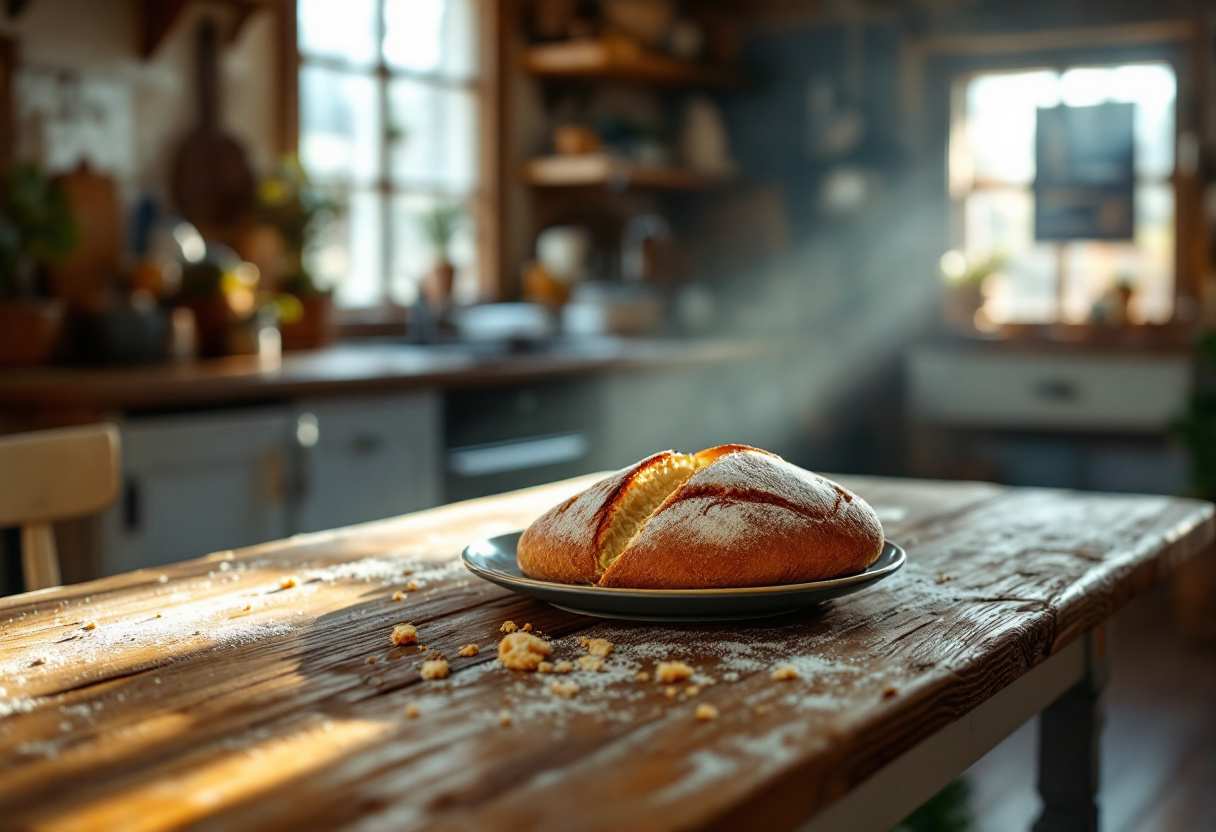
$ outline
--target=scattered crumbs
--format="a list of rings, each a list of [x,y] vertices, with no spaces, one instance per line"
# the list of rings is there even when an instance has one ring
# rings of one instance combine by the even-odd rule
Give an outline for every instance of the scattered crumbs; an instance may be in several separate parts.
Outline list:
[[[457,654],[461,657],[470,657],[478,655],[480,652],[479,646],[475,644],[467,644],[460,647]]]
[[[512,722],[511,712],[503,708],[499,713],[498,718],[499,724],[503,726],[510,726]]]
[[[296,587],[298,586],[298,581],[296,577],[293,576],[282,579],[280,583],[280,589],[284,590]]]
[[[636,679],[644,682],[649,681],[651,677],[649,672],[645,671],[638,671],[636,675]]]
[[[83,624],[82,629],[88,631],[95,630],[98,626],[95,621],[89,621]]]
[[[706,721],[718,719],[719,713],[717,708],[711,704],[707,703],[702,703],[697,706],[695,713],[696,719],[700,721]]]
[[[420,589],[420,584],[415,580],[410,580],[406,585],[406,591],[416,591]]]
[[[252,610],[252,606],[251,603],[247,603],[243,608],[242,612],[243,611],[247,612]]]
[[[27,713],[33,710],[41,704],[44,700],[23,696],[19,696],[11,699],[0,701],[0,718],[6,717],[15,713]]]
[[[515,632],[518,628],[514,622],[506,619],[500,627],[498,631],[509,634]]]
[[[599,672],[603,670],[604,666],[604,660],[596,656],[588,655],[579,657],[577,661],[581,670],[592,672]]]
[[[523,632],[532,632],[533,630],[532,624],[526,622],[522,627]]]
[[[549,643],[529,633],[519,632],[510,632],[501,641],[498,648],[498,662],[513,670],[534,671],[538,669],[539,664],[549,656],[552,649]]]
[[[417,643],[417,631],[414,625],[407,623],[403,623],[395,626],[392,631],[391,636],[391,642],[396,646],[408,645]]]
[[[883,689],[882,693],[882,697],[885,699],[892,698],[898,694],[898,689],[892,685],[888,685]]]
[[[377,660],[375,656],[369,656],[366,661],[367,664],[375,664]]]
[[[550,688],[551,692],[557,695],[567,698],[572,698],[577,694],[580,688],[578,684],[571,680],[559,681],[551,682]]]
[[[404,712],[406,717],[410,719],[415,719],[420,716],[420,712],[418,708],[415,704],[411,703],[405,706]]]
[[[675,686],[667,686],[664,691],[665,695],[669,698],[675,698],[679,691]]]
[[[406,598],[406,593],[401,590],[397,590],[391,595],[391,600],[396,601],[402,601]]]
[[[559,674],[567,674],[572,672],[574,668],[573,663],[567,660],[560,660],[553,664],[553,672]]]
[[[167,575],[162,574],[158,576],[157,581],[162,584],[167,583],[169,579]]]
[[[536,672],[544,674],[552,673],[554,668],[553,664],[547,661],[542,661],[537,665]]]
[[[771,678],[776,681],[787,681],[797,679],[799,676],[797,669],[791,665],[787,664],[777,665],[771,673]]]
[[[942,574],[936,579],[935,583],[940,585],[941,584],[954,580],[954,576],[949,574]]]
[[[657,665],[655,677],[659,683],[668,684],[684,681],[690,678],[693,674],[693,668],[683,662],[675,661],[673,662],[661,662]]]
[[[613,643],[605,639],[598,638],[592,639],[584,639],[582,645],[588,652],[592,656],[605,658],[613,651],[614,647]]]
[[[449,674],[449,665],[446,659],[440,657],[436,657],[427,660],[422,663],[420,670],[421,678],[428,680],[436,680],[446,678]]]
[[[36,658],[31,662],[31,666],[38,666],[43,665],[47,663],[47,659],[45,656],[41,656]]]
[[[701,691],[699,686],[691,685],[685,688],[684,693],[687,697],[697,697]]]

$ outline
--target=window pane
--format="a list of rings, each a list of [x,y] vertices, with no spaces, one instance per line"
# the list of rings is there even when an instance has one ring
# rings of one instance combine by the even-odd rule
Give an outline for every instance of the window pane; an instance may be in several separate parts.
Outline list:
[[[387,0],[385,7],[385,32],[384,49],[386,62],[394,68],[458,78],[471,78],[476,70],[477,34],[474,4],[478,0]]]
[[[409,80],[393,81],[390,91],[392,176],[395,182],[418,188],[432,188],[466,193],[473,188],[476,180],[476,111],[474,95],[469,90],[445,88]]]
[[[353,181],[366,184],[376,180],[379,175],[379,143],[380,123],[374,77],[330,70],[314,66],[304,66],[300,73],[300,159],[311,178],[318,182],[340,182]]]
[[[298,37],[299,49],[303,55],[340,59],[352,63],[366,65],[374,64],[377,56],[376,41],[376,0],[298,0]]]
[[[1057,308],[1054,251],[1050,246],[1036,245],[1033,239],[1033,198],[1028,190],[976,191],[968,197],[964,206],[966,253],[969,260],[982,261],[994,255],[1002,255],[1008,258],[1004,266],[985,283],[987,298],[985,312],[993,322],[1048,322],[1055,318]]]
[[[1087,67],[1072,69],[1062,74],[1060,86],[1063,103],[1070,106],[1087,106],[1111,101],[1135,103],[1135,131],[1136,169],[1139,176],[1161,178],[1171,175],[1174,162],[1174,119],[1176,83],[1173,68],[1165,64],[1138,64],[1113,67]]]
[[[393,202],[392,261],[390,295],[394,302],[405,305],[412,303],[418,298],[418,284],[434,265],[436,253],[422,231],[422,217],[441,203],[450,202],[430,195],[412,193],[397,195]],[[456,270],[453,292],[454,299],[463,302],[474,301],[477,296],[476,253],[474,224],[467,211],[456,231],[449,253]]]
[[[1057,75],[1052,71],[1033,71],[1029,72],[982,75],[971,80],[967,90],[967,127],[974,174],[977,179],[1024,183],[1032,182],[1035,171],[1034,149],[1037,108],[1055,106],[1060,102]]]
[[[360,189],[337,196],[345,208],[340,218],[329,227],[325,235],[309,253],[308,265],[320,285],[334,288],[336,301],[340,306],[351,307],[376,305],[383,300],[382,281],[383,268],[382,225],[382,198],[376,191]]]

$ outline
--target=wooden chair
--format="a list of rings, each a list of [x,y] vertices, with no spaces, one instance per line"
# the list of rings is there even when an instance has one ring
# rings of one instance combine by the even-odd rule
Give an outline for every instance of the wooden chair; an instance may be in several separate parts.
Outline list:
[[[25,433],[0,438],[0,527],[20,526],[24,582],[26,591],[59,585],[61,581],[52,523],[85,516],[106,507],[117,496],[119,481],[119,433],[113,425],[100,424],[81,427]]]

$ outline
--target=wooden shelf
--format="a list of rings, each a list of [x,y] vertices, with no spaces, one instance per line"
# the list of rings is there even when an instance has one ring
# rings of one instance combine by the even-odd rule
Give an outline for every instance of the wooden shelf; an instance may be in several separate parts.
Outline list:
[[[602,186],[617,190],[623,190],[630,187],[675,190],[704,190],[723,186],[731,181],[731,176],[710,174],[672,166],[639,165],[610,155],[609,154],[558,155],[533,159],[524,165],[523,178],[527,184],[536,187],[575,187]]]
[[[717,67],[694,63],[647,51],[628,41],[604,40],[578,40],[530,47],[524,54],[524,69],[538,77],[616,81],[677,88],[731,87],[740,85],[740,79],[734,73]]]

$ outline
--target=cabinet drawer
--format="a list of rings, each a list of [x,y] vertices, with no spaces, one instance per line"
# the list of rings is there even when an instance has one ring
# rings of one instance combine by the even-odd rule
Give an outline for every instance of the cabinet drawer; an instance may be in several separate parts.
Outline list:
[[[975,427],[1142,432],[1158,432],[1166,428],[1170,420],[1182,411],[1191,386],[1191,363],[1185,355],[1097,356],[1005,355],[925,348],[914,351],[908,365],[909,394],[913,418],[921,422]]]

